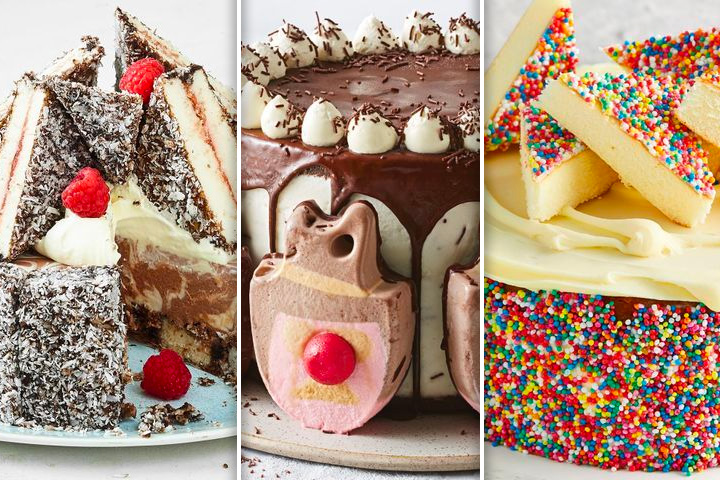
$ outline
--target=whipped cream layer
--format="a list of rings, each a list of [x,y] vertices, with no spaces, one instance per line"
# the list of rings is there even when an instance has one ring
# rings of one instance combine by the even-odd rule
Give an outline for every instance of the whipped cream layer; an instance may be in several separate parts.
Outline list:
[[[127,183],[113,188],[111,199],[112,211],[116,236],[136,241],[141,245],[157,245],[167,252],[185,258],[200,259],[219,264],[227,264],[237,257],[214,246],[206,238],[197,243],[188,231],[181,228],[170,218],[162,214],[147,198],[133,179]]]
[[[603,196],[574,208],[567,207],[551,220],[543,223],[526,219],[525,196],[521,177],[519,151],[512,149],[507,152],[488,155],[485,162],[485,275],[495,280],[516,286],[535,290],[548,289],[625,297],[701,302],[716,311],[720,310],[720,210],[713,208],[704,224],[692,229],[675,224],[632,189],[617,183]]]

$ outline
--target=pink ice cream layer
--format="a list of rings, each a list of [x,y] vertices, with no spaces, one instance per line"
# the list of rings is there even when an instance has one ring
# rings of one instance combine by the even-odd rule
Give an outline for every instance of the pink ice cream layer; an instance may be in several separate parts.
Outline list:
[[[387,347],[381,336],[380,325],[376,323],[359,323],[315,320],[295,317],[280,312],[275,320],[270,341],[268,373],[269,373],[268,389],[274,401],[291,417],[301,422],[304,427],[318,429],[327,432],[344,433],[362,426],[387,404],[392,395],[380,399],[388,357]],[[325,331],[329,331],[342,335],[343,330],[352,330],[365,334],[370,348],[363,357],[356,356],[357,363],[351,376],[341,384],[333,386],[320,386],[306,372],[303,365],[302,352],[305,344],[313,335]],[[309,386],[321,388],[340,389],[351,392],[354,401],[349,404],[317,399],[298,398],[297,390]],[[300,324],[304,324],[309,327],[311,334],[302,338],[292,338],[286,334],[288,327],[293,328]]]

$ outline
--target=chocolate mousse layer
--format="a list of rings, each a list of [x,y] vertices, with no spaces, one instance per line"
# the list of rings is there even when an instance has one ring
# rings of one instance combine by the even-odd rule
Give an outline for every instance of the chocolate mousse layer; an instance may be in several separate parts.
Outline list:
[[[215,374],[236,377],[237,305],[237,266],[235,262],[225,265],[183,258],[152,246],[142,245],[132,240],[118,238],[124,300],[130,313],[128,323],[130,336],[159,347],[172,348],[194,365]]]

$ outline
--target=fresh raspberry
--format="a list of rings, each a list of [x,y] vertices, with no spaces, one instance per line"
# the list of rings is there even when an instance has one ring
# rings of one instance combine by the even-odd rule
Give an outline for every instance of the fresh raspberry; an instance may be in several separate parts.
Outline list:
[[[124,91],[141,95],[146,106],[148,104],[153,87],[155,79],[165,72],[162,64],[153,58],[148,57],[137,61],[130,65],[122,77],[119,83],[119,88]]]
[[[143,366],[143,379],[141,383],[141,387],[145,392],[154,397],[164,400],[173,400],[178,399],[184,395],[189,389],[192,376],[180,355],[171,349],[162,349],[159,354],[150,356]]]
[[[103,216],[107,209],[109,202],[109,189],[98,170],[90,167],[85,167],[79,171],[75,177],[68,185],[62,193],[61,197],[64,206],[79,216],[87,218],[97,218]]]
[[[327,385],[333,385],[341,383],[349,377],[355,369],[356,359],[354,350],[351,344],[341,336],[331,332],[323,332],[316,335],[309,340],[304,348],[303,359],[305,369],[308,374],[319,383]]]

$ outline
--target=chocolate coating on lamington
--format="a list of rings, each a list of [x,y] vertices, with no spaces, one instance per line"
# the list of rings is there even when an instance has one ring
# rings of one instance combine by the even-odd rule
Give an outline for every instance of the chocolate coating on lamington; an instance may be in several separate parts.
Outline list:
[[[189,232],[197,242],[207,238],[213,245],[230,253],[236,253],[237,244],[228,242],[222,233],[222,227],[214,217],[202,186],[190,163],[188,146],[180,130],[179,123],[166,98],[165,83],[171,79],[179,79],[186,86],[193,81],[193,74],[201,69],[197,64],[187,68],[179,69],[164,74],[156,80],[154,88],[145,116],[145,121],[139,138],[137,170],[138,184],[150,201],[164,213],[168,215],[181,227]]]
[[[20,383],[18,379],[18,366],[17,362],[18,342],[18,324],[16,314],[20,289],[27,273],[24,269],[13,264],[4,263],[0,265],[0,423],[12,424],[22,417],[20,405]]]
[[[14,259],[31,248],[38,240],[42,238],[62,215],[62,206],[61,193],[81,168],[92,164],[93,160],[91,155],[73,122],[55,96],[47,87],[45,83],[26,76],[21,82],[32,82],[35,89],[42,91],[45,96],[39,120],[35,129],[35,138],[25,174],[22,192],[19,199],[9,252],[6,259]]]
[[[56,79],[52,79],[47,82],[74,122],[96,160],[95,164],[106,180],[115,183],[124,183],[132,171],[135,154],[135,146],[143,113],[142,99],[139,95],[122,92],[106,92],[96,87],[88,87],[79,83]]]
[[[22,391],[21,400],[22,413],[25,421],[43,425],[77,430],[114,428],[119,424],[124,396],[123,375],[126,369],[126,332],[120,293],[120,275],[116,267],[98,267],[66,268],[58,266],[30,272],[20,292],[18,313],[19,330],[18,366]]]
[[[104,48],[100,43],[99,38],[92,36],[83,36],[81,39],[83,45],[60,56],[40,74],[41,77],[52,76],[66,80],[80,83],[89,86],[93,86],[97,84],[98,70],[105,52]],[[65,68],[58,70],[58,65],[66,60],[75,54],[78,58],[73,58],[71,63]]]

